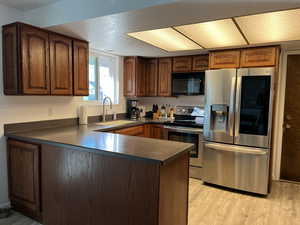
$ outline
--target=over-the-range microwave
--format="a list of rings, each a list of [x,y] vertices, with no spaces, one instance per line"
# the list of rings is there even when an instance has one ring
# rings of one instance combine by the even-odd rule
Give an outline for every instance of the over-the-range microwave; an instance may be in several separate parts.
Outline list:
[[[172,96],[177,96],[184,95],[189,96],[200,95],[204,95],[205,76],[205,72],[193,72],[189,73],[172,73]]]

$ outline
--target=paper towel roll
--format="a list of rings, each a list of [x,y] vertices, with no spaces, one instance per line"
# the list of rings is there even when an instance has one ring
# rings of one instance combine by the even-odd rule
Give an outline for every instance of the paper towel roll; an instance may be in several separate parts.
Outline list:
[[[79,124],[84,125],[88,124],[88,106],[86,105],[82,105],[81,107],[80,105],[79,120]]]

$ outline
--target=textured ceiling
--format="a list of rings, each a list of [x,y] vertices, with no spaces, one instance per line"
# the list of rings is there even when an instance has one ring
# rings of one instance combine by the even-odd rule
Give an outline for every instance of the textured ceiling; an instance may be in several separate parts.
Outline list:
[[[100,50],[113,53],[119,55],[136,55],[153,57],[158,56],[167,56],[184,55],[202,53],[208,50],[201,50],[180,52],[170,53],[125,35],[130,32],[148,30],[181,25],[239,16],[271,11],[281,10],[293,8],[300,8],[300,2],[290,1],[273,1],[265,0],[264,2],[258,1],[250,1],[238,0],[242,2],[232,1],[226,1],[217,3],[214,1],[203,4],[203,1],[199,1],[185,0],[185,2],[180,2],[148,8],[140,10],[116,14],[57,26],[47,27],[51,30],[70,35],[90,41],[91,47]]]
[[[12,7],[20,10],[25,11],[37,8],[39,8],[46,5],[59,1],[60,0],[0,0],[0,4],[1,3],[10,7]]]

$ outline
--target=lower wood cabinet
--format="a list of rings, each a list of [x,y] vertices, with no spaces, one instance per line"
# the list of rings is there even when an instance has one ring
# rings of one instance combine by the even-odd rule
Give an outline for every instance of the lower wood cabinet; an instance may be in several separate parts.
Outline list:
[[[41,221],[41,213],[40,192],[41,188],[40,183],[40,146],[38,145],[9,139],[7,142],[8,157],[9,187],[10,198],[12,207],[18,211],[23,212],[24,214],[34,218]]]
[[[47,144],[41,145],[9,139],[7,143],[8,147],[8,162],[10,197],[13,208],[27,216],[37,219],[44,225],[99,225],[99,223],[107,225],[187,225],[188,215],[188,187],[189,153],[186,152],[168,161],[151,160],[116,154],[102,153],[100,151],[90,152],[85,149],[75,149],[71,146],[59,146]],[[128,147],[128,143],[123,137],[118,140],[125,142],[119,146]]]
[[[133,136],[144,136],[144,125],[139,125],[141,126],[137,126],[126,128],[115,130],[114,133],[126,135]]]

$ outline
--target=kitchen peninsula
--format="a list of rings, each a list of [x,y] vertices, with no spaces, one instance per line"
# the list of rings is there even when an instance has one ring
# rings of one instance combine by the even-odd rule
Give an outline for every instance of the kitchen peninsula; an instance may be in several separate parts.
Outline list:
[[[98,224],[113,225],[172,225],[187,225],[188,197],[188,178],[189,150],[194,146],[190,144],[140,137],[129,136],[105,132],[116,128],[108,128],[95,124],[43,129],[27,132],[7,133],[10,176],[10,193],[13,206],[24,214],[38,219],[45,225],[64,225],[68,224],[77,225],[94,225]]]

